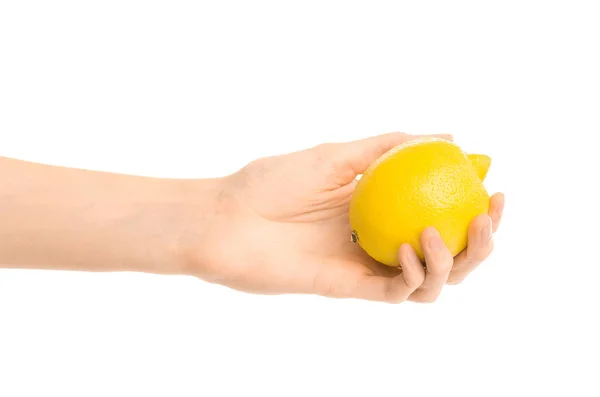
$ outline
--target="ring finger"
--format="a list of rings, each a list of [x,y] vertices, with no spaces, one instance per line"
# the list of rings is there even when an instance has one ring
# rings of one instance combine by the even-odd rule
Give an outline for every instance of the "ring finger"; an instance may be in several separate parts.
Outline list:
[[[483,262],[491,253],[493,249],[493,244],[492,235],[497,229],[500,222],[504,203],[504,196],[498,193],[492,196],[489,215],[485,214],[480,215],[475,218],[469,227],[468,234],[468,243],[467,248],[456,257],[454,266],[448,280],[448,284],[457,284],[461,282]]]

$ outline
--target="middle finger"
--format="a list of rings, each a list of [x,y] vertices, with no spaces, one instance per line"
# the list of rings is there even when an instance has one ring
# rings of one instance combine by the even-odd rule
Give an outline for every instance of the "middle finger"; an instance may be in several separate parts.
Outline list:
[[[421,236],[421,243],[426,263],[425,279],[423,283],[411,296],[409,300],[417,302],[429,303],[436,301],[443,287],[447,281],[453,265],[453,256],[443,241],[438,231],[432,227],[425,229]]]

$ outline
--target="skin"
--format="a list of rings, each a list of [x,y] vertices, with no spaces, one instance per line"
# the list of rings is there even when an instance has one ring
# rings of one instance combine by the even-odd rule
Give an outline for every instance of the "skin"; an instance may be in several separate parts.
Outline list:
[[[349,237],[348,205],[358,177],[377,158],[389,149],[416,136],[400,133],[389,133],[351,142],[329,143],[292,153],[257,159],[233,174],[213,179],[162,179],[59,167],[5,158],[0,159],[0,267],[97,271],[135,271],[162,274],[190,275],[240,291],[263,294],[313,294],[335,298],[352,298],[393,303],[406,302],[435,302],[446,284],[459,284],[490,255],[493,249],[492,236],[500,223],[504,201],[503,193],[492,195],[489,214],[480,214],[470,224],[468,247],[454,259],[434,228],[426,228],[421,236],[426,263],[420,262],[411,246],[403,244],[398,253],[402,270],[385,266],[368,257]],[[449,135],[436,136],[451,140]]]

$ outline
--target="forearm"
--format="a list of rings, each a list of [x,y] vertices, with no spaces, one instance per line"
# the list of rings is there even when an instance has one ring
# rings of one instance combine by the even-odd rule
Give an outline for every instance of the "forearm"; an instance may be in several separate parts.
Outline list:
[[[51,166],[0,157],[0,267],[63,269],[91,271],[137,271],[166,274],[182,274],[185,265],[180,256],[181,239],[189,240],[190,236],[201,235],[210,220],[215,207],[220,184],[220,180],[185,180],[152,178]]]

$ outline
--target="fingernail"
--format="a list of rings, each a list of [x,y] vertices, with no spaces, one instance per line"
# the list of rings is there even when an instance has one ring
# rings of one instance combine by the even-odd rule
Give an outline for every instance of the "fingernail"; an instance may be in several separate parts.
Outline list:
[[[417,265],[417,264],[421,264],[421,262],[418,256],[414,250],[412,248],[409,252],[408,256],[410,261],[414,264]]]
[[[445,244],[437,231],[435,231],[431,233],[431,237],[428,244],[431,250],[435,252],[440,252],[445,249]]]
[[[481,237],[483,241],[489,241],[492,237],[492,223],[491,219],[488,215],[485,224],[481,230]]]

